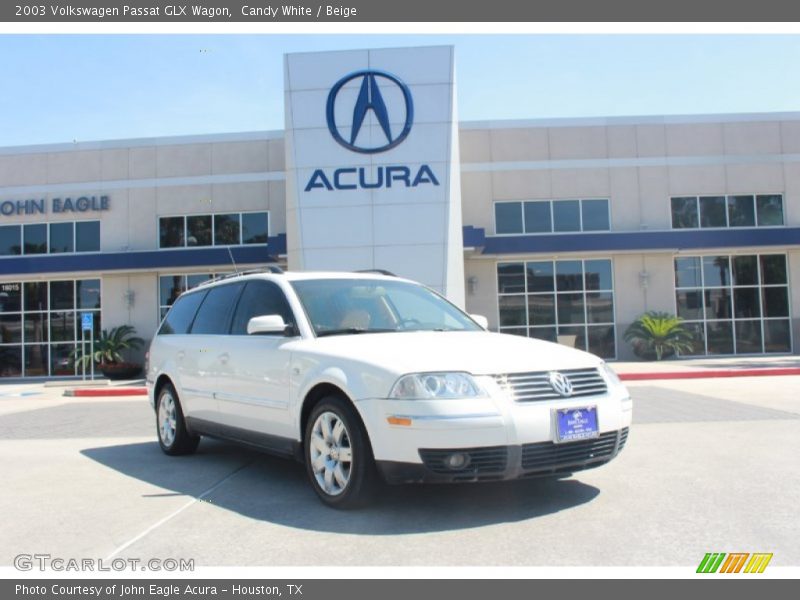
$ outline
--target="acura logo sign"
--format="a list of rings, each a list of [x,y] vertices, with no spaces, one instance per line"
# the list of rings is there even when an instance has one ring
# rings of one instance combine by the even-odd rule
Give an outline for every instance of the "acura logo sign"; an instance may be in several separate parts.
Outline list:
[[[339,80],[331,89],[327,98],[326,113],[327,125],[330,133],[337,143],[351,151],[366,154],[374,154],[388,151],[400,144],[407,138],[412,127],[414,118],[414,108],[411,93],[407,85],[394,75],[380,70],[368,69],[352,73]],[[304,192],[325,191],[370,190],[396,188],[415,188],[422,185],[440,186],[439,179],[428,163],[410,165],[398,164],[378,164],[359,166],[344,166],[330,170],[319,168],[314,170],[304,188]],[[423,144],[425,140],[419,138],[418,143]],[[337,113],[341,122],[337,122]]]
[[[340,145],[354,152],[370,154],[384,152],[396,147],[409,135],[413,122],[413,102],[409,88],[397,77],[387,72],[378,70],[362,70],[350,74],[339,80],[331,89],[327,100],[326,115],[328,128],[332,136]],[[344,94],[339,95],[345,85],[354,80],[360,82],[360,88],[352,112],[352,124],[348,133],[336,121],[336,111],[337,103]],[[365,145],[357,142],[365,120],[370,111],[374,116],[380,128],[376,136],[384,138],[376,145]],[[384,99],[388,84],[400,90],[403,100],[405,114],[391,114]],[[342,108],[349,111],[349,107],[340,107],[340,115]],[[397,112],[398,107],[391,106]]]
[[[563,397],[570,397],[573,393],[573,388],[572,384],[564,374],[555,371],[549,373],[549,382],[553,390]]]

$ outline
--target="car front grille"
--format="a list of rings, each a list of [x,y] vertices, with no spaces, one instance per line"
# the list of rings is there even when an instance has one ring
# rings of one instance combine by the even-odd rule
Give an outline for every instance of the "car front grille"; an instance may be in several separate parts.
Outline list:
[[[615,431],[602,434],[597,438],[586,440],[557,444],[550,442],[527,444],[522,446],[522,468],[526,471],[545,471],[573,465],[577,465],[591,461],[598,461],[610,459],[618,451],[622,449],[627,439],[628,427],[619,431]]]
[[[495,379],[500,387],[512,396],[516,402],[525,402],[561,399],[565,397],[558,393],[550,383],[550,371],[540,371],[536,372],[496,375]],[[588,369],[568,369],[557,371],[565,376],[572,386],[573,393],[567,397],[571,398],[601,395],[607,393],[607,384],[598,369],[590,368]]]
[[[620,437],[618,450],[620,450],[621,451],[624,447],[626,443],[628,435],[629,429],[630,428],[623,428],[620,433]]]
[[[496,473],[502,473],[506,469],[508,461],[508,447],[504,446],[493,447],[454,449],[420,449],[419,454],[426,467],[435,473],[453,475],[465,474],[476,475],[482,475]],[[469,462],[464,468],[455,470],[447,467],[444,462],[446,457],[456,452],[467,454],[469,458]]]

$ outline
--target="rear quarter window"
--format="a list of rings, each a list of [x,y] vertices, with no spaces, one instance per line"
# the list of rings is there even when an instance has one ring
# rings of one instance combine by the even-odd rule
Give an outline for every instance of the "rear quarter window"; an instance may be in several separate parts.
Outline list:
[[[158,332],[158,335],[183,334],[187,334],[199,307],[205,297],[206,292],[196,292],[179,297],[172,306],[166,316]]]
[[[202,303],[191,326],[190,334],[219,335],[228,334],[232,312],[237,302],[238,297],[244,287],[242,283],[219,285],[210,289]]]

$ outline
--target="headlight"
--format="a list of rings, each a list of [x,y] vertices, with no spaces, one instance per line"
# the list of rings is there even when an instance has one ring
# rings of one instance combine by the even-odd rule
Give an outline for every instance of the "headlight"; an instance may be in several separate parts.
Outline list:
[[[478,385],[472,376],[466,373],[450,372],[448,373],[421,373],[405,375],[395,383],[389,395],[393,399],[411,400],[416,399],[447,399],[481,397],[486,395],[485,391]]]
[[[601,367],[609,381],[614,384],[619,385],[622,383],[619,377],[613,369],[609,367],[607,363],[603,362]]]

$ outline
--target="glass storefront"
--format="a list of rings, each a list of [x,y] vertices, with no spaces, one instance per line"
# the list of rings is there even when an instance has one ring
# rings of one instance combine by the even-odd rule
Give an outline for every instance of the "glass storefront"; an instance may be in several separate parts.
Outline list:
[[[706,355],[788,353],[792,349],[789,292],[786,255],[780,254],[750,255],[691,256],[675,258],[676,313],[686,321],[694,336],[694,349],[688,355]]]
[[[604,358],[616,358],[616,338],[612,262],[608,259],[574,260],[511,262],[497,263],[500,332],[533,337],[564,344],[594,353]]]
[[[75,371],[69,358],[81,338],[80,323],[80,313],[92,312],[94,316],[95,337],[100,332],[101,284],[100,279],[79,279],[72,280],[32,281],[10,282],[0,284],[0,377],[75,375]]]

